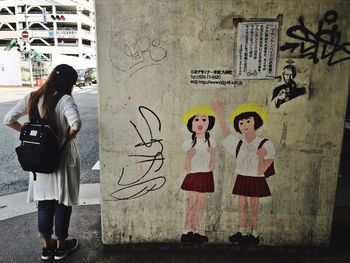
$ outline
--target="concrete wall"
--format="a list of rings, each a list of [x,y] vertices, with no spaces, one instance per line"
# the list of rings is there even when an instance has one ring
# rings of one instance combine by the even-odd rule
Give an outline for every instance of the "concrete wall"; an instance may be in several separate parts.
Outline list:
[[[187,0],[150,1],[130,0],[96,0],[100,110],[100,143],[103,243],[108,244],[148,242],[179,242],[184,226],[188,194],[179,188],[185,176],[184,166],[185,154],[180,145],[192,136],[181,120],[184,113],[194,105],[211,105],[215,93],[225,105],[224,114],[227,122],[233,108],[247,101],[261,105],[269,112],[269,120],[257,132],[258,136],[269,138],[276,150],[275,163],[276,174],[267,180],[272,193],[271,197],[260,198],[259,233],[264,245],[328,246],[330,239],[337,175],[349,81],[349,46],[350,36],[348,12],[350,1],[316,1],[312,0],[288,1],[254,0],[250,1],[226,0],[217,1]],[[215,192],[208,195],[204,213],[199,232],[208,236],[209,242],[226,243],[230,235],[237,231],[239,218],[238,197],[231,195],[234,180],[235,158],[226,151],[221,143],[223,137],[217,121],[209,135],[216,141]],[[279,25],[276,73],[274,78],[255,80],[238,80],[236,76],[238,21],[271,21],[277,21]],[[345,43],[343,47],[334,52],[336,44],[330,38],[331,30],[320,37],[329,42],[325,54],[332,54],[322,57],[322,43],[313,59],[297,45],[292,53],[290,49],[280,50],[287,43],[304,43],[306,48],[314,45],[306,39],[302,40],[287,35],[287,30],[294,27],[299,36],[306,36],[299,31],[309,29],[311,33],[317,33],[320,20],[324,22],[324,28],[331,28],[336,25],[341,37],[338,47]],[[283,84],[283,67],[290,64],[298,70],[294,80],[306,92],[276,107],[275,101],[271,101],[275,89]],[[199,74],[211,80],[220,76],[222,82],[194,83]],[[305,26],[300,28],[299,16],[303,18]],[[235,136],[239,136],[230,124],[230,130]],[[346,60],[335,63],[341,57]]]

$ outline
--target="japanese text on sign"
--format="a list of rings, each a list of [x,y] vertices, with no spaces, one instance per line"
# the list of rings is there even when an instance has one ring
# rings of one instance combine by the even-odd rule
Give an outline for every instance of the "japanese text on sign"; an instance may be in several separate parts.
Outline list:
[[[272,79],[275,75],[278,35],[278,22],[244,22],[238,24],[237,61],[236,69],[237,79]]]
[[[232,70],[222,70],[216,69],[218,70],[200,69],[192,69],[190,73],[190,83],[192,84],[211,85],[215,84],[220,85],[241,85],[240,80],[239,82],[235,81],[232,80]]]

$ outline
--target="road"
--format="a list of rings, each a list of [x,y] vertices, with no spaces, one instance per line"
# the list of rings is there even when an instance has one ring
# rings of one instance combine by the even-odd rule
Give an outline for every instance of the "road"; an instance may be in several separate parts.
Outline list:
[[[11,107],[15,105],[24,95],[33,90],[29,88],[0,88],[0,121],[1,119],[0,129],[0,196],[26,191],[28,187],[28,173],[22,170],[17,160],[15,149],[20,143],[18,133],[4,125],[2,125],[4,117]],[[99,183],[99,171],[91,169],[99,159],[98,126],[98,112],[97,108],[98,86],[88,86],[81,89],[74,87],[73,96],[78,106],[83,125],[77,137],[77,145],[80,152],[81,160],[81,184]],[[25,120],[25,117],[20,121]]]

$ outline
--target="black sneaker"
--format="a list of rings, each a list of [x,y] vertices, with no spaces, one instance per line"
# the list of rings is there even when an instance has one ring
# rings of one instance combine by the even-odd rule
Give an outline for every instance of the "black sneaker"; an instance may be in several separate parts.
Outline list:
[[[54,249],[52,248],[49,249],[44,247],[42,249],[41,259],[45,261],[50,260],[54,255]]]
[[[186,234],[182,234],[181,237],[180,241],[183,242],[194,242],[194,236],[193,232],[189,232]]]
[[[203,235],[198,234],[200,233],[196,233],[192,236],[194,236],[194,240],[193,242],[199,243],[208,242],[208,237]]]
[[[41,259],[45,261],[49,260],[54,257],[54,252],[57,246],[57,240],[53,239],[52,240],[52,246],[51,248],[47,248],[43,247],[42,250],[42,252]]]
[[[229,237],[229,241],[232,243],[238,243],[242,240],[242,236],[241,232],[238,232]]]
[[[60,260],[64,258],[71,252],[75,250],[78,246],[78,241],[75,239],[71,239],[73,240],[65,240],[65,243],[64,248],[57,248],[55,252],[54,259],[56,260]]]
[[[249,243],[254,245],[258,245],[260,241],[260,240],[259,236],[255,237],[253,235],[249,235]]]

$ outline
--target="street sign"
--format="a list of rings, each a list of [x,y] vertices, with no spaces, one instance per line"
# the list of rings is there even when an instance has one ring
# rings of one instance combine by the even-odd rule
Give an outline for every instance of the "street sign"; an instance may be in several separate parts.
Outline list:
[[[21,33],[22,37],[22,38],[27,39],[29,36],[29,32],[27,31],[22,31],[22,35]]]

